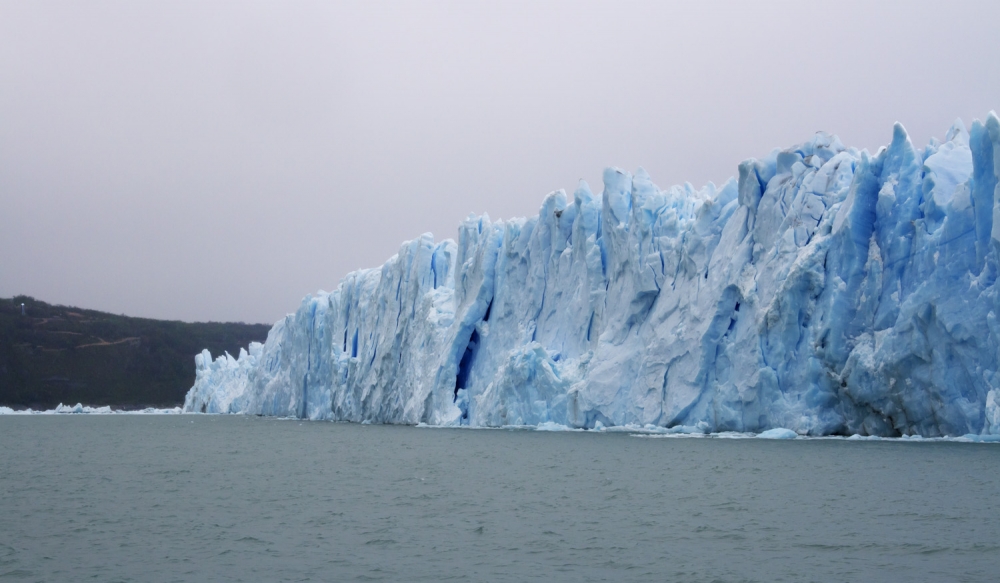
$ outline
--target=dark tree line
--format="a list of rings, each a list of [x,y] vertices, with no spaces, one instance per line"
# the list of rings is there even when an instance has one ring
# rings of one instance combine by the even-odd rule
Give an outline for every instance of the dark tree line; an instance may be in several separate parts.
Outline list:
[[[116,408],[166,407],[180,405],[194,380],[194,356],[206,347],[216,356],[226,351],[234,355],[252,341],[264,341],[270,326],[262,324],[228,323],[190,323],[129,317],[90,310],[47,304],[25,295],[0,300],[0,405],[18,408],[52,408],[60,403],[99,406],[110,405]]]

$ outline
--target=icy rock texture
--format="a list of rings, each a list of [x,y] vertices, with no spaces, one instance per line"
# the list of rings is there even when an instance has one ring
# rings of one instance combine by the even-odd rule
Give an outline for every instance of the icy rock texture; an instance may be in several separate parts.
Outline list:
[[[970,129],[957,121],[944,140],[916,150],[901,125],[895,125],[891,144],[874,155],[845,147],[834,137],[819,133],[809,142],[739,165],[739,179],[697,190],[688,185],[659,190],[644,171],[605,170],[603,195],[595,197],[583,182],[570,202],[562,191],[547,195],[537,217],[494,222],[473,215],[460,227],[458,240],[435,243],[429,234],[406,244],[380,268],[350,273],[335,291],[305,298],[299,309],[274,326],[265,344],[213,361],[207,351],[197,358],[197,378],[184,410],[290,416],[360,422],[487,426],[552,424],[588,428],[633,424],[748,432],[784,428],[805,435],[1000,435],[998,258],[1000,251],[1000,121],[993,113]]]

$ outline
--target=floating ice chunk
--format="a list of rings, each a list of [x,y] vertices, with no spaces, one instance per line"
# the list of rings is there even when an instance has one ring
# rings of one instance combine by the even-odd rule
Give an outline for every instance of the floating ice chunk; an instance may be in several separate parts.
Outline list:
[[[561,424],[550,421],[546,421],[537,425],[535,429],[537,431],[577,431],[579,430]]]
[[[799,436],[792,430],[784,428],[774,428],[757,434],[756,438],[769,439],[794,439]]]

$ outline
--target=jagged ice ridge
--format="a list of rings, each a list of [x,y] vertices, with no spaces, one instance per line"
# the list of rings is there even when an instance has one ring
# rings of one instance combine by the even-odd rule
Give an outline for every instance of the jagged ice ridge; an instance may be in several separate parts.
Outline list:
[[[207,350],[196,358],[196,378],[183,410],[385,423],[487,426],[556,424],[585,429],[635,424],[698,431],[761,432],[779,427],[810,435],[1000,435],[1000,296],[997,283],[1000,237],[1000,123],[994,112],[968,130],[959,120],[941,141],[916,150],[901,125],[895,125],[891,144],[874,154],[844,147],[837,138],[819,132],[810,142],[739,164],[739,179],[697,190],[688,185],[659,190],[641,168],[633,175],[614,167],[605,171],[603,195],[596,198],[582,181],[571,202],[562,190],[547,195],[537,217],[497,221],[471,215],[460,227],[458,241],[435,242],[429,233],[405,245],[380,268],[350,273],[335,291],[306,297],[297,311],[275,324],[264,343],[213,360]]]

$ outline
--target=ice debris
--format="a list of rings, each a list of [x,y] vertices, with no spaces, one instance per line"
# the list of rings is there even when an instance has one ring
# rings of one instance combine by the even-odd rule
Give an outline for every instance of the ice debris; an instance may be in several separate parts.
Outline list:
[[[798,436],[794,431],[783,428],[776,428],[764,431],[756,436],[757,438],[768,439],[794,439]]]
[[[181,414],[183,410],[179,407],[167,408],[154,408],[150,407],[139,410],[129,410],[113,409],[109,406],[96,407],[86,406],[78,403],[74,406],[65,405],[61,403],[54,409],[46,410],[35,410],[31,409],[17,410],[4,406],[0,406],[0,415],[63,415],[67,414],[76,415],[82,414],[91,415],[154,415]]]
[[[306,297],[297,311],[275,324],[266,342],[214,360],[206,350],[196,358],[197,378],[185,401],[184,411],[270,415],[363,422],[441,425],[600,428],[647,426],[694,433],[730,432],[757,433],[782,428],[799,435],[926,436],[1000,435],[1000,296],[997,281],[1000,235],[1000,119],[993,113],[968,129],[958,120],[942,141],[916,149],[901,124],[895,125],[890,145],[874,154],[844,147],[836,137],[821,133],[805,143],[739,164],[739,178],[698,190],[688,184],[660,190],[645,171],[605,170],[603,194],[595,196],[583,181],[571,200],[560,190],[545,197],[538,216],[501,221],[471,215],[459,228],[458,241],[435,242],[429,233],[405,244],[380,268],[350,273],[335,291]]]

